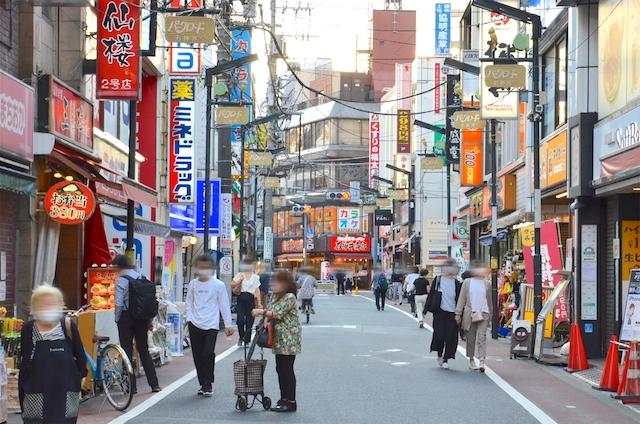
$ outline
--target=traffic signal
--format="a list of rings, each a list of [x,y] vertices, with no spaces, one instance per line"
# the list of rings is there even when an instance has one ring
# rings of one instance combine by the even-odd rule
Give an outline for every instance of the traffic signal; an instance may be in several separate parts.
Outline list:
[[[293,213],[300,214],[304,212],[308,213],[311,212],[311,206],[309,205],[294,205],[291,210]]]
[[[326,197],[327,200],[337,200],[348,201],[352,198],[349,191],[330,191],[332,192],[327,192]]]

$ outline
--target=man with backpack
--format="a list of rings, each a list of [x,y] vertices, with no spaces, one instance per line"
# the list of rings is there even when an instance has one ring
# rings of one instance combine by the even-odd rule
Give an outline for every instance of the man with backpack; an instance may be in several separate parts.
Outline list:
[[[148,383],[154,393],[161,391],[156,373],[155,367],[148,348],[148,333],[151,321],[158,313],[158,304],[155,285],[135,270],[135,267],[126,255],[117,255],[113,260],[111,265],[118,270],[119,276],[116,281],[115,296],[115,319],[117,323],[120,343],[130,360],[133,361],[133,340],[135,340]],[[135,376],[131,382],[133,394],[138,393]]]
[[[383,271],[379,269],[374,273],[372,281],[372,290],[374,291],[376,306],[378,311],[384,311],[385,306],[386,294],[388,287],[388,282],[386,277]]]

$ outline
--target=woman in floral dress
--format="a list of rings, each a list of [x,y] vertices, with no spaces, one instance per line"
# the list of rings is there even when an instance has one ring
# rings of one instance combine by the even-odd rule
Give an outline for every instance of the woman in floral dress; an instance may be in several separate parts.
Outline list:
[[[272,350],[276,358],[276,368],[278,375],[281,394],[281,398],[271,410],[277,412],[293,412],[297,411],[296,394],[296,379],[294,371],[294,363],[297,354],[301,353],[301,335],[302,331],[297,308],[297,285],[289,271],[280,270],[273,275],[271,283],[272,296],[266,309],[253,309],[254,317],[263,316],[274,323],[274,338]]]

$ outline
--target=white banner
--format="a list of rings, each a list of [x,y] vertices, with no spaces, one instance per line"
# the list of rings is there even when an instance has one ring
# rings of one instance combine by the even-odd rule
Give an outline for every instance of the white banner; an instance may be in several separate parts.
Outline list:
[[[273,236],[272,227],[266,226],[264,228],[264,237],[263,258],[265,262],[270,262],[273,258]]]
[[[232,224],[232,195],[229,193],[221,193],[221,212],[222,212],[220,217],[221,221],[221,238],[224,240],[231,240],[233,231]]]

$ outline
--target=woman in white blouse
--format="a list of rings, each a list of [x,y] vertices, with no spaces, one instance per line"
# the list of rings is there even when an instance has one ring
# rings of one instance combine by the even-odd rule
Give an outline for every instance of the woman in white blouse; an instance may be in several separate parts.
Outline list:
[[[232,293],[237,296],[237,323],[239,334],[239,338],[238,345],[247,344],[250,342],[254,319],[250,311],[256,308],[263,308],[260,289],[260,278],[255,272],[255,263],[244,260],[239,265],[239,272],[234,278],[231,283]]]
[[[472,261],[470,269],[471,276],[464,281],[457,304],[456,311],[456,320],[466,332],[466,353],[470,360],[469,367],[472,370],[479,370],[483,372],[485,367],[486,351],[486,335],[492,313],[493,307],[491,297],[491,288],[490,283],[487,278],[490,271],[486,265],[479,261]],[[479,358],[479,367],[476,363],[474,357]]]

